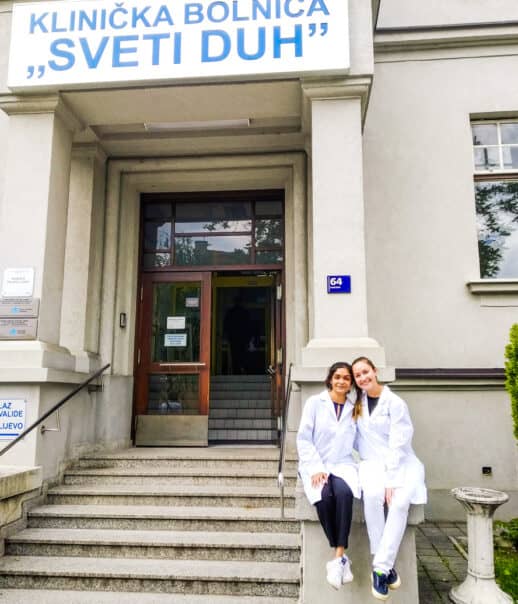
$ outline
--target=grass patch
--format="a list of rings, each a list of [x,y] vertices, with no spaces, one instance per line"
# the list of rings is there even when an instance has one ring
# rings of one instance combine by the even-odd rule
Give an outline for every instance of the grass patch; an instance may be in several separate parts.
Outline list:
[[[514,602],[518,602],[518,517],[508,522],[495,522],[494,539],[495,546],[494,555],[496,580],[502,590],[509,594],[513,599]]]

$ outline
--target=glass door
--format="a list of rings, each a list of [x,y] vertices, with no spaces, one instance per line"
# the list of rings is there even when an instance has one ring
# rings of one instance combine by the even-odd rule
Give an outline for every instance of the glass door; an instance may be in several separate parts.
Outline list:
[[[136,415],[179,415],[188,416],[208,414],[210,364],[210,341],[211,275],[207,272],[192,273],[183,272],[174,274],[162,273],[143,273],[142,283],[139,344],[137,353],[136,390]]]

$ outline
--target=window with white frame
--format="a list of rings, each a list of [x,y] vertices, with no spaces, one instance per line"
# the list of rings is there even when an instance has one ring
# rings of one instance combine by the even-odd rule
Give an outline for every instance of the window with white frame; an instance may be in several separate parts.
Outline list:
[[[477,221],[480,273],[481,278],[491,278],[518,279],[518,120],[473,122],[471,126],[475,169],[475,198]]]

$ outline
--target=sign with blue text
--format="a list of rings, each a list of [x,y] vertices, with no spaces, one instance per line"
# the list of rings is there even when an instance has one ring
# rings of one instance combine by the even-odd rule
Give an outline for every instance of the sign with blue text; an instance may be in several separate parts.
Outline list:
[[[327,275],[327,293],[351,293],[351,277],[348,275]]]
[[[25,430],[26,420],[26,401],[22,399],[0,399],[0,440],[12,440],[21,434]]]
[[[225,78],[240,79],[280,77],[286,75],[345,74],[350,66],[349,49],[348,0],[209,0],[136,1],[108,2],[104,0],[69,0],[54,2],[16,3],[13,8],[8,84],[13,91],[38,88],[57,89],[115,84],[205,80]]]

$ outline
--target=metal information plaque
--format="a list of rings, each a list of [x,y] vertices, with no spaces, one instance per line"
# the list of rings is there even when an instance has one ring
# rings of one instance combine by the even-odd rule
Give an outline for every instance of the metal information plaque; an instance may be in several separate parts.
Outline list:
[[[5,340],[17,339],[28,340],[36,338],[37,328],[37,319],[33,318],[25,319],[19,318],[21,319],[0,319],[0,339]]]
[[[17,298],[0,298],[0,318],[14,318],[18,317],[23,318],[37,318],[39,309],[39,299],[23,298],[15,299]]]

